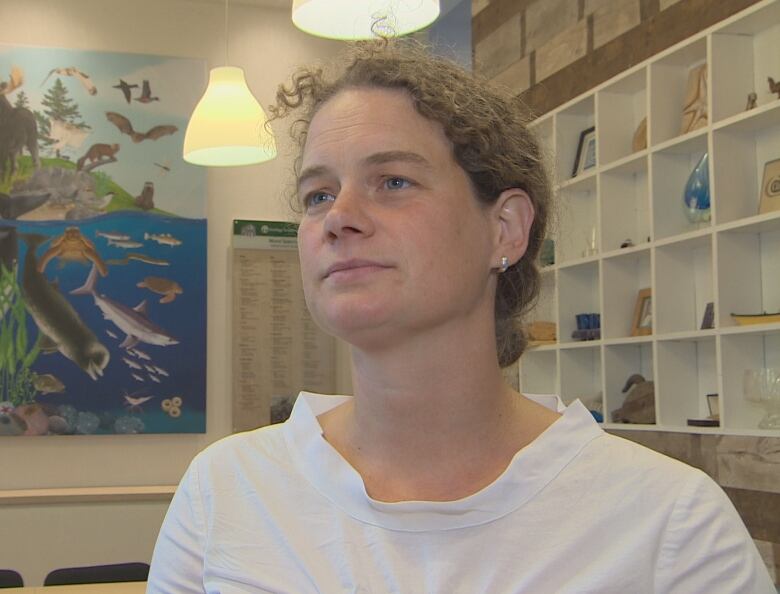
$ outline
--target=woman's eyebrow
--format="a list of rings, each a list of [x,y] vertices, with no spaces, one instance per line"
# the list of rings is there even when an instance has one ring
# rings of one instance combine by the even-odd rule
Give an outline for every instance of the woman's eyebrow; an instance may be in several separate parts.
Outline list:
[[[431,168],[429,161],[419,154],[414,152],[394,150],[395,151],[385,151],[371,154],[362,160],[367,165],[372,165],[383,164],[389,162],[407,162],[421,165],[427,168]]]
[[[365,165],[379,165],[390,162],[404,162],[416,164],[430,169],[432,167],[429,161],[419,154],[411,151],[407,151],[394,150],[374,153],[364,158],[361,162]],[[312,178],[324,175],[331,171],[326,165],[314,165],[304,169],[298,177],[297,182],[298,190],[307,181]]]
[[[307,181],[312,178],[320,176],[325,174],[330,170],[325,166],[321,165],[314,166],[308,167],[302,171],[297,180],[297,189],[300,190],[300,187]]]

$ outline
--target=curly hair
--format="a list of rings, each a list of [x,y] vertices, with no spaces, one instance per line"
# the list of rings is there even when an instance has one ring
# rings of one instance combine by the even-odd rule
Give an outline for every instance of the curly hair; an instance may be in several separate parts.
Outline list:
[[[538,296],[541,281],[537,263],[538,254],[547,230],[552,192],[543,152],[535,136],[527,127],[530,117],[524,105],[509,93],[466,71],[458,64],[434,55],[421,43],[407,39],[385,40],[354,43],[348,47],[346,65],[327,77],[321,68],[302,68],[295,72],[290,86],[280,85],[276,95],[276,104],[270,108],[272,120],[300,113],[291,126],[291,133],[300,150],[294,167],[298,176],[309,124],[322,105],[342,90],[359,87],[402,89],[410,95],[418,114],[441,125],[452,145],[455,159],[469,177],[478,200],[485,204],[493,204],[503,191],[510,188],[521,188],[530,197],[535,213],[526,252],[521,259],[498,277],[495,305],[496,345],[500,367],[507,367],[519,359],[527,344],[521,323],[523,315],[532,308]]]

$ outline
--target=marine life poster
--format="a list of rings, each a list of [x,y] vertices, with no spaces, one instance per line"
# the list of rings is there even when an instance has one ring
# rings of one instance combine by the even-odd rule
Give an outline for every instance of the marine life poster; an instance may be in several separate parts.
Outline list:
[[[206,84],[206,64],[201,60],[144,55],[0,45],[0,436],[172,433],[205,433],[206,377],[206,170],[186,163],[181,158],[186,123]]]

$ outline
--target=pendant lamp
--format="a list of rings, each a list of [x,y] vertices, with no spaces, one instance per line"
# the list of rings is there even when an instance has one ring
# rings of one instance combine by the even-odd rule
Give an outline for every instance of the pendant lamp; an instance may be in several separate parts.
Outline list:
[[[378,37],[398,37],[422,29],[436,20],[440,13],[440,0],[293,0],[292,19],[295,26],[305,32],[315,36],[341,40],[372,39]]]
[[[210,72],[208,85],[204,94],[193,111],[185,133],[183,159],[189,163],[205,166],[235,166],[255,164],[273,159],[276,155],[275,139],[270,129],[266,128],[267,116],[247,86],[243,69],[236,67],[224,66],[213,68]],[[227,47],[228,4],[226,0],[225,24],[226,62],[228,54]]]

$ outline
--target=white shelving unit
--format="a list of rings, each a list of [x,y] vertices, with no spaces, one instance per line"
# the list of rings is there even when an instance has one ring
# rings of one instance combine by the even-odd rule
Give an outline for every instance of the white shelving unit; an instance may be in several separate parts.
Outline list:
[[[742,375],[747,368],[780,366],[780,324],[737,326],[730,313],[780,312],[780,211],[758,215],[759,197],[764,163],[780,157],[780,99],[769,91],[768,76],[780,81],[780,0],[764,0],[642,63],[538,119],[532,126],[547,151],[556,182],[558,215],[553,234],[556,263],[544,269],[540,302],[531,319],[556,322],[559,342],[529,349],[520,361],[520,388],[529,392],[557,392],[567,402],[577,399],[602,405],[607,428],[776,436],[780,433],[756,428],[765,411],[742,397]],[[612,412],[624,403],[623,384],[635,372],[655,382],[656,425],[617,424],[610,422]],[[683,191],[691,171],[705,152],[709,155],[711,221],[691,225],[683,207]],[[708,126],[679,134],[689,70],[706,63]],[[596,131],[596,166],[572,178],[580,132],[592,126]],[[638,291],[652,288],[652,335],[630,336]],[[576,326],[576,313],[601,313],[601,340],[582,342],[570,337]],[[709,415],[706,394],[719,394],[721,426],[713,428],[687,426],[688,419],[703,419]],[[648,148],[633,152],[633,133],[647,117]],[[699,330],[707,303],[714,303],[714,329]],[[747,93],[757,93],[757,107],[746,111]],[[619,247],[628,238],[634,247]]]

